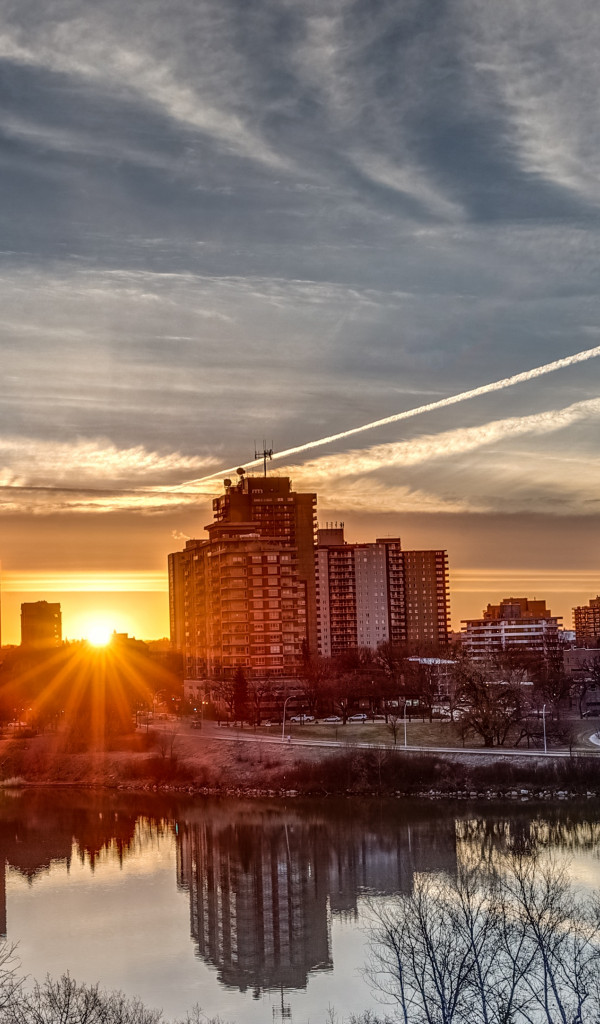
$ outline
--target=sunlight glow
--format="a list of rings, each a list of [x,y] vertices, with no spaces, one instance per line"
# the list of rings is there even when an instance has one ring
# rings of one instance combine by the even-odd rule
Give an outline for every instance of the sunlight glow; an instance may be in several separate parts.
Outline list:
[[[112,631],[109,626],[101,622],[96,622],[90,624],[86,629],[86,638],[91,645],[98,647],[106,646],[110,642]]]

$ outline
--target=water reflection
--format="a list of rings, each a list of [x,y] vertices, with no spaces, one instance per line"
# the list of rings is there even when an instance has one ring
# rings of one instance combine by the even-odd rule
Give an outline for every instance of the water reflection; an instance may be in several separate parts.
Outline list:
[[[256,995],[277,989],[304,989],[311,974],[333,970],[331,920],[357,918],[362,895],[381,897],[412,892],[416,877],[437,871],[456,878],[458,864],[467,858],[490,863],[503,848],[549,846],[570,850],[599,850],[600,824],[588,808],[518,808],[505,814],[476,813],[461,805],[458,813],[435,805],[416,807],[405,803],[353,802],[295,802],[287,806],[278,802],[197,801],[141,795],[50,792],[0,796],[0,933],[7,934],[5,871],[9,866],[32,882],[36,876],[71,864],[76,857],[92,872],[100,859],[123,864],[134,854],[151,856],[156,843],[163,838],[175,844],[177,887],[189,897],[191,935],[197,956],[215,972],[222,986]]]
[[[258,991],[279,987],[304,988],[309,972],[332,969],[330,926],[330,914],[356,914],[358,895],[365,892],[381,894],[410,890],[415,871],[441,870],[456,871],[455,824],[450,820],[433,828],[431,821],[378,820],[375,827],[361,815],[349,818],[341,809],[327,815],[310,812],[280,811],[226,807],[209,815],[197,811],[199,821],[182,821],[178,829],[178,882],[190,895],[191,929],[199,957],[218,969],[220,982],[229,986]]]

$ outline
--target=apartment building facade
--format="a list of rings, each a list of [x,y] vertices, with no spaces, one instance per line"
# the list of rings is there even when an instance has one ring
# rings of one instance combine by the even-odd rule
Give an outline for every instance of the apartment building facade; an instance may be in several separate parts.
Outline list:
[[[588,606],[579,606],[573,609],[573,619],[575,631],[577,647],[587,647],[600,645],[600,596],[589,600]]]
[[[520,648],[543,651],[558,644],[558,633],[561,617],[554,616],[547,607],[545,600],[533,600],[523,597],[508,597],[496,605],[489,604],[479,619],[463,620],[462,625],[461,641],[466,652],[473,657],[481,659],[497,654],[508,648]]]
[[[335,657],[347,650],[358,647],[375,648],[383,642],[422,644],[434,647],[447,644],[449,631],[449,597],[447,552],[443,551],[402,551],[400,538],[379,538],[373,543],[345,543],[343,525],[318,530],[316,551],[318,646],[319,654],[324,657]]]
[[[188,540],[183,551],[169,554],[169,596],[172,644],[182,649],[186,680],[214,680],[232,678],[240,665],[249,678],[296,676],[302,663],[303,647],[310,635],[309,593],[315,591],[313,524],[316,496],[293,493],[288,478],[245,478],[242,473],[237,484],[225,481],[225,494],[213,502],[215,522],[206,528],[209,538]],[[316,646],[316,614],[313,610],[313,641]]]

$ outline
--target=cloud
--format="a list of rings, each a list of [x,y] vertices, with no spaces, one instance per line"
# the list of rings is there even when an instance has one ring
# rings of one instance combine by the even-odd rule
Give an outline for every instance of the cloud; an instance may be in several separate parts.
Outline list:
[[[477,504],[466,497],[447,497],[421,489],[401,486],[362,478],[358,480],[338,480],[334,487],[323,487],[318,492],[318,503],[319,511],[382,514],[392,513],[399,515],[411,513],[434,514],[457,514],[478,513],[489,511],[489,507],[483,502]],[[301,477],[297,473],[293,483],[299,489],[303,486]]]
[[[529,4],[514,0],[492,5],[482,0],[461,0],[454,9],[463,29],[461,36],[464,57],[471,71],[474,101],[488,108],[495,103],[501,105],[506,115],[506,140],[516,151],[526,172],[546,178],[596,204],[600,201],[600,128],[596,98],[600,86],[600,73],[597,56],[600,40],[600,26],[594,5],[586,0],[580,0],[568,13],[560,0]]]
[[[446,197],[439,188],[428,179],[426,170],[401,159],[396,164],[386,156],[357,152],[351,157],[357,169],[373,182],[390,189],[414,201],[424,208],[426,212],[438,219],[450,221],[461,221],[465,212],[461,204]]]
[[[193,34],[199,47],[194,76],[185,73],[185,38],[168,34],[162,46],[153,38],[147,21],[123,9],[120,17],[108,2],[89,6],[83,18],[77,5],[71,4],[71,16],[55,13],[50,3],[43,22],[7,18],[0,36],[0,58],[89,81],[123,99],[136,95],[144,104],[155,104],[177,122],[206,134],[230,151],[281,170],[285,164],[242,114],[233,110],[237,91],[230,68],[217,55],[212,47],[229,49],[232,62],[237,64],[228,39],[225,19],[214,18],[212,23],[213,32]],[[184,6],[182,13],[189,17],[193,13]]]
[[[376,485],[380,505],[484,509],[511,502],[552,505],[550,454],[558,429],[573,431],[592,460],[597,418],[597,368],[589,364],[540,382],[476,400],[457,418],[435,402],[584,348],[600,319],[597,200],[599,171],[597,19],[588,0],[568,10],[558,3],[407,2],[187,0],[45,0],[1,0],[0,48],[6,107],[0,117],[0,185],[5,201],[1,354],[4,383],[0,431],[9,444],[0,461],[5,508],[156,511],[190,508],[221,486],[218,478],[200,487],[195,479],[220,465],[238,465],[252,455],[255,436],[289,452],[307,439],[340,435],[336,454],[291,469],[295,480],[319,487],[323,502],[336,503],[335,486],[351,508],[366,510],[357,480]],[[374,447],[339,454],[346,432],[413,406],[429,405],[425,418],[392,444],[391,422],[380,424]],[[577,483],[566,473],[554,483],[554,500],[580,510],[594,507],[588,476],[579,470]],[[531,454],[516,449],[523,437],[531,438]]]
[[[146,480],[156,481],[161,478],[165,481],[201,466],[215,464],[216,458],[186,457],[177,452],[161,453],[146,450],[142,445],[121,450],[107,439],[83,440],[61,443],[18,437],[5,437],[0,439],[0,479],[4,487],[36,488],[69,486],[79,489],[89,486],[100,487],[124,481],[134,484]]]
[[[395,442],[323,457],[303,463],[301,467],[287,467],[280,471],[284,473],[288,471],[305,480],[313,480],[313,487],[325,480],[331,480],[339,477],[359,476],[396,467],[408,467],[422,463],[447,459],[474,451],[484,446],[496,444],[526,435],[544,435],[566,429],[574,424],[600,418],[600,398],[583,401],[562,409],[555,409],[526,416],[508,418],[466,428],[458,428],[433,435],[425,435],[406,442]]]

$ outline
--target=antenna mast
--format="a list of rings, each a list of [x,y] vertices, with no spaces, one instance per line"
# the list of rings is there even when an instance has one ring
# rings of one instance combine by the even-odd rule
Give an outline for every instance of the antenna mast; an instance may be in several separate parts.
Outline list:
[[[271,442],[271,448],[267,449],[265,440],[263,440],[263,450],[259,452],[256,448],[256,440],[255,443],[255,453],[254,455],[255,459],[263,458],[264,472],[264,476],[267,477],[267,460],[271,460],[273,455],[273,442]]]

